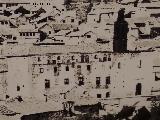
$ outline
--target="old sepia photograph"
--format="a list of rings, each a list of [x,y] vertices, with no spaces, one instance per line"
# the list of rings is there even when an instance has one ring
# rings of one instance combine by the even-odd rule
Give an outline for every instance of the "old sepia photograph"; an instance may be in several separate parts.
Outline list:
[[[160,0],[0,0],[0,120],[160,120]]]

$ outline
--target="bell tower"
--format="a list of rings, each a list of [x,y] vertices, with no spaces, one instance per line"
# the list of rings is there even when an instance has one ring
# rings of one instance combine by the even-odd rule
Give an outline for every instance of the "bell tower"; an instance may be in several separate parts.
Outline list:
[[[128,25],[129,24],[125,21],[124,12],[125,14],[125,9],[123,8],[124,9],[120,9],[118,13],[118,16],[117,20],[114,24],[114,30],[113,45],[113,51],[116,52],[121,53],[122,51],[122,53],[127,51],[127,35],[129,30]]]

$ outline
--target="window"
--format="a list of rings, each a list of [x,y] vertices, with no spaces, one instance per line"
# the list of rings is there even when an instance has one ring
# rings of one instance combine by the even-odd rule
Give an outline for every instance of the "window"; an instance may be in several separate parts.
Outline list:
[[[71,19],[72,24],[74,21],[74,19]]]
[[[0,7],[3,7],[2,3],[1,5],[0,3]]]
[[[122,68],[121,67],[121,63],[119,61],[118,63],[118,69]]]
[[[97,98],[101,98],[101,94],[97,94]]]
[[[32,36],[32,33],[30,33],[30,36]]]
[[[77,68],[81,69],[81,65],[78,65]]]
[[[91,65],[87,65],[87,70],[90,71],[91,69]]]
[[[50,80],[45,79],[45,89],[51,88],[50,87]]]
[[[109,53],[108,60],[109,61],[111,61],[111,58]]]
[[[96,55],[93,57],[96,59],[98,59],[98,56]]]
[[[75,63],[73,61],[72,63],[72,68],[76,67],[75,66]]]
[[[139,68],[143,67],[142,66],[142,60],[140,60],[139,63]]]
[[[106,94],[106,98],[110,97],[110,93],[108,91]]]
[[[7,38],[10,39],[12,38],[12,35],[8,35]]]
[[[39,58],[38,56],[38,62],[42,61],[41,60],[40,56]]]
[[[155,81],[159,81],[160,79],[160,72],[155,72]]]
[[[52,60],[52,63],[55,64],[56,64],[56,60]]]
[[[40,68],[40,73],[43,73],[44,72],[44,68]]]
[[[107,61],[107,57],[103,57],[103,62],[106,62]]]
[[[79,86],[84,85],[84,78],[82,77],[78,77],[79,82]]]
[[[91,35],[87,35],[87,38],[91,38]]]
[[[72,60],[75,60],[75,58],[76,57],[72,56]]]
[[[50,60],[47,60],[47,64],[51,64]]]
[[[35,36],[35,33],[33,33],[33,36]]]
[[[57,67],[54,67],[54,73],[57,73],[58,69],[57,71]]]
[[[1,21],[1,24],[4,25],[4,21]]]
[[[21,33],[23,34],[24,37],[25,35],[25,33]]]
[[[14,37],[13,36],[13,40],[16,40],[18,38]]]
[[[107,77],[106,78],[106,85],[110,84],[110,76],[109,76]]]
[[[67,21],[63,20],[63,24],[64,23]]]
[[[6,99],[10,98],[9,97],[9,95],[6,95]]]
[[[29,36],[29,33],[26,33],[26,36]]]
[[[85,59],[84,61],[85,57],[82,53],[81,58],[81,62],[84,63]]]
[[[89,56],[87,54],[85,57],[85,62],[89,63]]]
[[[20,37],[21,36],[24,34],[20,33]]]
[[[59,57],[58,55],[57,60],[60,60],[60,56]]]
[[[69,66],[66,66],[66,71],[69,71]]]
[[[7,20],[6,22],[5,20],[5,24],[8,24]]]
[[[64,83],[65,85],[69,85],[69,79],[67,77],[65,80],[64,78]]]
[[[20,86],[17,86],[17,91],[20,91]]]
[[[96,87],[100,87],[100,77],[96,77]]]
[[[136,95],[141,95],[142,87],[141,83],[137,83],[136,88],[135,96]]]
[[[51,31],[49,31],[49,34],[51,34]]]

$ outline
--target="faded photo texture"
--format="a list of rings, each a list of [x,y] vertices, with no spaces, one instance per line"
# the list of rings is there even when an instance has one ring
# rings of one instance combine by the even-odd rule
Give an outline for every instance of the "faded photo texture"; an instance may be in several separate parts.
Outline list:
[[[160,0],[0,0],[0,120],[160,120]]]

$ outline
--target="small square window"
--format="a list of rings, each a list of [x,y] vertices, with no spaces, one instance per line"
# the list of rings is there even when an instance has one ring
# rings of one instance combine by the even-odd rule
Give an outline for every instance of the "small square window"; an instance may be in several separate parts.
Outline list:
[[[91,35],[87,35],[87,38],[91,38]]]
[[[55,64],[56,64],[56,60],[52,60],[52,63]]]
[[[69,79],[67,77],[65,80],[64,78],[64,83],[65,85],[69,85]]]
[[[103,62],[106,62],[107,61],[107,57],[103,57]]]
[[[8,35],[7,38],[10,39],[12,38],[12,35]]]
[[[74,21],[74,19],[71,19],[72,24]]]
[[[67,21],[63,20],[63,24],[64,23]]]
[[[14,37],[13,36],[13,40],[16,40],[18,38]]]
[[[108,61],[111,61],[111,57],[108,57]]]
[[[97,94],[97,98],[101,98],[101,94]]]
[[[81,65],[79,65],[76,67],[80,69],[81,67]]]

